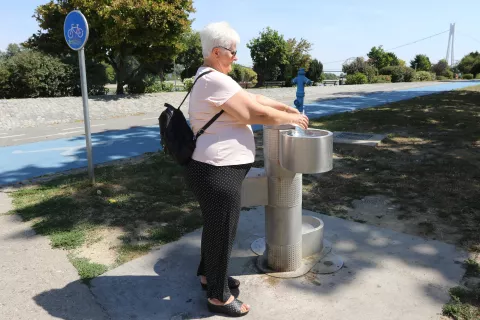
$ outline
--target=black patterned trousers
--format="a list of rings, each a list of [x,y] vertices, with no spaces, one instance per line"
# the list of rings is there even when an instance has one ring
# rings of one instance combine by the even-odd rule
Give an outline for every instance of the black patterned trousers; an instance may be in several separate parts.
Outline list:
[[[231,295],[228,285],[228,270],[230,257],[234,240],[236,235],[241,207],[241,189],[242,183],[252,164],[246,164],[226,166],[216,166],[193,160],[187,165],[187,177],[188,183],[200,206],[204,222],[201,243],[201,259],[196,276],[202,275],[206,276],[208,286],[207,297],[213,299],[217,299],[223,302],[227,301]]]

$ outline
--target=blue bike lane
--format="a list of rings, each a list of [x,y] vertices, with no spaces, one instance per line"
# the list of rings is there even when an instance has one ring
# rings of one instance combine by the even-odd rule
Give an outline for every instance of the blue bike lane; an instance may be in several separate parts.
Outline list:
[[[0,185],[10,184],[32,178],[87,166],[87,158],[84,135],[72,138],[53,140],[0,148]],[[93,156],[95,164],[138,156],[148,152],[155,152],[161,149],[158,126],[143,126],[141,127],[134,127],[124,130],[113,130],[92,134]],[[353,97],[328,100],[321,100],[317,102],[307,104],[304,109],[309,118],[316,118],[332,114],[379,106],[385,104],[431,94],[458,89],[473,85],[479,82],[451,82],[436,85],[397,91],[366,94]],[[257,125],[253,128],[257,130],[262,128]],[[292,97],[292,102],[296,98]]]

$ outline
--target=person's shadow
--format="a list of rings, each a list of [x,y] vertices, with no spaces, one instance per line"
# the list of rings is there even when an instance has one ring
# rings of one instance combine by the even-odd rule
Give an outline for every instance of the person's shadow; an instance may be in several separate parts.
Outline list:
[[[143,320],[156,319],[175,320],[208,318],[215,315],[208,311],[206,291],[202,290],[199,280],[196,276],[200,250],[199,246],[200,230],[187,235],[175,246],[165,244],[157,253],[142,258],[145,262],[145,269],[137,263],[141,260],[135,260],[92,280],[89,285],[94,297],[90,303],[77,293],[80,287],[85,285],[80,280],[71,283],[60,289],[53,289],[36,296],[34,300],[54,317],[71,320],[82,319],[134,319]],[[230,269],[234,275],[247,274],[257,273],[253,257],[232,257],[231,264],[235,266]],[[150,257],[158,259],[152,271]],[[238,297],[240,293],[239,289],[231,290],[233,296]],[[124,276],[119,274],[129,274]],[[103,310],[108,310],[108,314]]]

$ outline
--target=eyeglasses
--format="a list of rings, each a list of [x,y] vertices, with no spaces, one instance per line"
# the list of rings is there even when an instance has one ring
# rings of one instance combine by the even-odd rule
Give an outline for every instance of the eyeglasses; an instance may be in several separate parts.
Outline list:
[[[233,55],[231,56],[236,56],[237,52],[238,51],[234,51],[225,47],[219,46],[218,47],[218,48],[222,48],[228,51]]]

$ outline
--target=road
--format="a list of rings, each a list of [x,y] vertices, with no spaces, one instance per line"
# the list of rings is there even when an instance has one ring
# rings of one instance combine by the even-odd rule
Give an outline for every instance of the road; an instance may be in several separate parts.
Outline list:
[[[87,166],[83,122],[77,122],[32,128],[20,128],[8,131],[0,132],[0,185],[10,184],[27,179],[44,175]],[[158,113],[149,112],[141,115],[118,118],[93,120],[91,122],[93,149],[93,157],[96,164],[121,159],[138,156],[147,152],[154,152],[160,149],[158,122]],[[406,89],[404,84],[399,85],[397,91],[392,85],[383,87],[383,91],[379,90],[380,86],[363,86],[364,90],[360,91],[356,86],[343,86],[336,88],[336,95],[328,94],[324,95],[310,94],[307,89],[306,103],[305,111],[310,118],[323,116],[329,114],[349,111],[369,107],[378,106],[383,104],[465,87],[477,84],[473,82],[446,82],[448,83],[422,84],[412,85]],[[288,100],[284,97],[279,99],[291,104],[295,97]],[[336,96],[337,99],[325,100]]]

